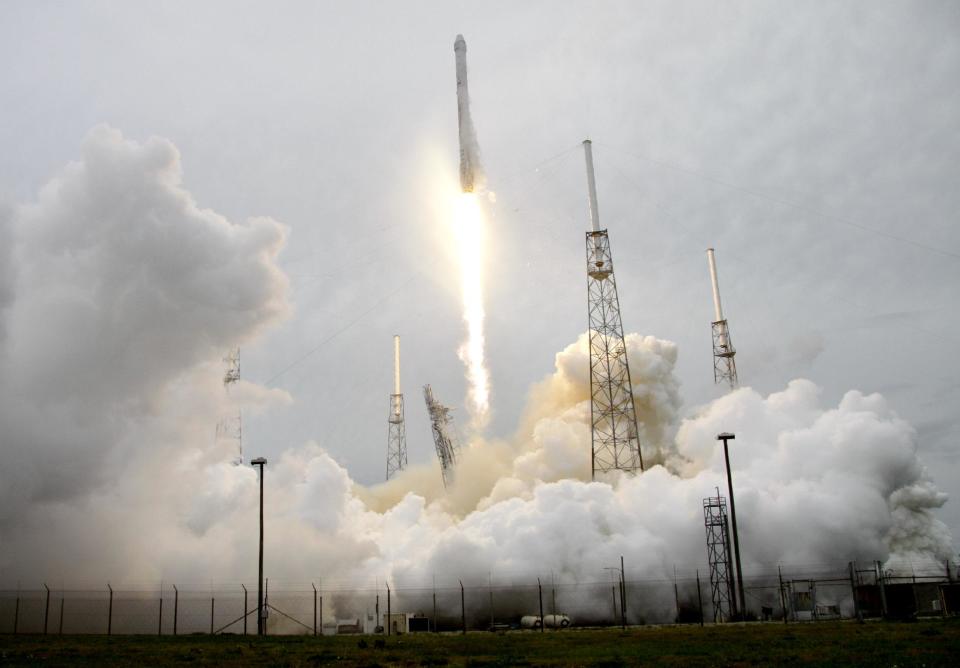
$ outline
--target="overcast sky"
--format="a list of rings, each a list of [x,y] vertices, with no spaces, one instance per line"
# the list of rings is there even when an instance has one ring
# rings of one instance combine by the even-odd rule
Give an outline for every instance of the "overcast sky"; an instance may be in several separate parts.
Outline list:
[[[514,432],[528,387],[553,369],[554,356],[586,329],[584,234],[588,224],[581,140],[594,139],[601,222],[610,232],[625,330],[677,341],[683,397],[689,412],[714,397],[710,344],[711,296],[704,248],[714,246],[742,383],[769,394],[801,376],[821,385],[828,406],[850,389],[881,393],[917,431],[920,453],[940,488],[955,496],[960,480],[956,451],[960,405],[960,226],[960,5],[954,2],[709,2],[471,3],[5,2],[0,5],[0,198],[10,206],[34,201],[41,186],[78,155],[89,129],[104,122],[134,141],[164,136],[180,149],[186,187],[200,205],[235,219],[269,215],[290,229],[279,263],[289,277],[293,310],[285,320],[242,348],[243,377],[290,392],[294,402],[244,419],[245,451],[269,457],[314,438],[364,484],[384,476],[393,333],[401,334],[409,458],[416,463],[435,457],[420,387],[425,383],[465,421],[463,368],[455,352],[463,337],[457,280],[438,206],[456,180],[458,155],[453,43],[457,32],[466,36],[473,115],[490,187],[494,192],[485,284],[494,437]],[[954,497],[939,514],[960,536],[960,507]]]

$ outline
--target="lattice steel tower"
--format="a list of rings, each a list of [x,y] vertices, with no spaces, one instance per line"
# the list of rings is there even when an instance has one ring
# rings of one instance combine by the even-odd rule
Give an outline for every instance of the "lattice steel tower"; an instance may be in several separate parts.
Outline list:
[[[388,435],[386,473],[387,480],[407,466],[407,452],[405,436],[404,402],[400,387],[400,336],[394,335],[394,393],[390,395],[390,411],[388,419]]]
[[[591,229],[586,235],[591,398],[592,475],[613,470],[642,471],[643,467],[633,395],[609,240],[607,230],[600,230],[591,140],[584,140],[586,161]]]
[[[459,447],[453,431],[453,423],[450,413],[451,409],[438,402],[433,396],[431,387],[428,383],[423,389],[425,399],[431,421],[433,438],[438,458],[440,463],[442,476],[445,488],[449,486],[453,481],[454,470],[459,452]]]
[[[221,416],[216,429],[216,439],[218,443],[225,441],[234,444],[235,454],[233,461],[234,465],[241,465],[243,461],[242,438],[242,416],[240,407]],[[223,381],[225,392],[229,396],[231,386],[240,380],[240,351],[238,347],[230,350],[223,360],[226,366]]]
[[[736,616],[736,601],[733,588],[733,569],[730,557],[730,547],[726,500],[717,490],[717,496],[703,499],[704,518],[714,619],[715,623],[730,620]]]
[[[715,314],[715,319],[712,323],[712,332],[715,384],[727,382],[732,390],[738,386],[738,378],[735,360],[736,352],[731,340],[727,321],[723,316],[714,253],[714,248],[707,248],[707,254],[711,277]]]

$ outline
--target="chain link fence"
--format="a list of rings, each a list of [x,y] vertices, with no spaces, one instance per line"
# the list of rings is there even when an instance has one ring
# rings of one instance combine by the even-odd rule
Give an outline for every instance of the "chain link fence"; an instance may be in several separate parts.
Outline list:
[[[623,577],[618,569],[610,568],[605,579],[587,582],[558,581],[555,577],[515,577],[506,582],[443,578],[439,584],[401,581],[364,587],[309,583],[266,583],[263,617],[267,634],[314,634],[442,632],[661,624],[705,624],[715,620],[710,584],[699,572],[683,573],[670,580]],[[156,588],[111,587],[78,589],[41,587],[0,591],[0,633],[67,634],[255,634],[257,630],[257,585],[248,583],[232,585],[168,585]],[[786,622],[815,622],[820,620],[883,617],[900,619],[960,614],[960,584],[955,584],[949,565],[940,573],[919,573],[904,577],[882,572],[877,563],[779,568],[777,572],[744,574],[744,603],[735,619]]]

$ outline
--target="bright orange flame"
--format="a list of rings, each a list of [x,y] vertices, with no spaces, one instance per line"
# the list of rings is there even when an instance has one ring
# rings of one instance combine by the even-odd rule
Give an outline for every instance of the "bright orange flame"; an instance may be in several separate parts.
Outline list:
[[[463,307],[463,317],[467,332],[466,339],[459,348],[458,355],[465,365],[468,384],[468,407],[471,413],[471,423],[474,429],[483,429],[489,420],[489,374],[486,368],[484,354],[485,343],[484,336],[483,275],[482,270],[485,246],[483,218],[480,204],[476,193],[461,193],[456,202],[454,220],[454,231],[461,273],[461,284]]]

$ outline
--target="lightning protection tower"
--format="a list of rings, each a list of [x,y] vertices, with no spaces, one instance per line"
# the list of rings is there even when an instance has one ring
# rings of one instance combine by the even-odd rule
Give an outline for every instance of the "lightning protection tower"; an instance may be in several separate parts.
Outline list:
[[[717,496],[703,499],[704,518],[714,619],[715,623],[727,621],[736,616],[736,601],[733,591],[733,571],[730,556],[729,528],[728,530],[726,499],[720,495],[717,488]]]
[[[453,476],[459,448],[452,432],[452,418],[450,414],[451,409],[438,402],[433,396],[430,384],[423,387],[424,396],[432,424],[432,432],[437,455],[440,462],[443,481],[445,488],[453,482]]]
[[[731,389],[735,389],[738,385],[738,378],[735,360],[736,352],[731,340],[727,321],[723,316],[714,253],[714,248],[707,248],[707,253],[711,279],[715,313],[715,319],[712,323],[712,334],[715,384],[728,383]]]
[[[400,389],[400,336],[394,335],[394,392],[390,396],[390,411],[388,419],[388,434],[386,480],[405,468],[407,464],[407,452],[405,436],[404,405],[403,396]]]
[[[592,476],[612,470],[642,471],[643,467],[633,395],[609,240],[607,230],[600,229],[591,140],[584,140],[583,145],[585,150],[591,229],[586,235],[591,398]]]
[[[236,454],[233,460],[234,465],[241,465],[243,461],[242,440],[242,416],[240,408],[236,408],[222,415],[217,425],[216,432],[217,443],[225,441],[232,443]],[[225,392],[229,398],[231,386],[240,381],[240,348],[232,348],[223,359],[225,370],[223,381]]]

